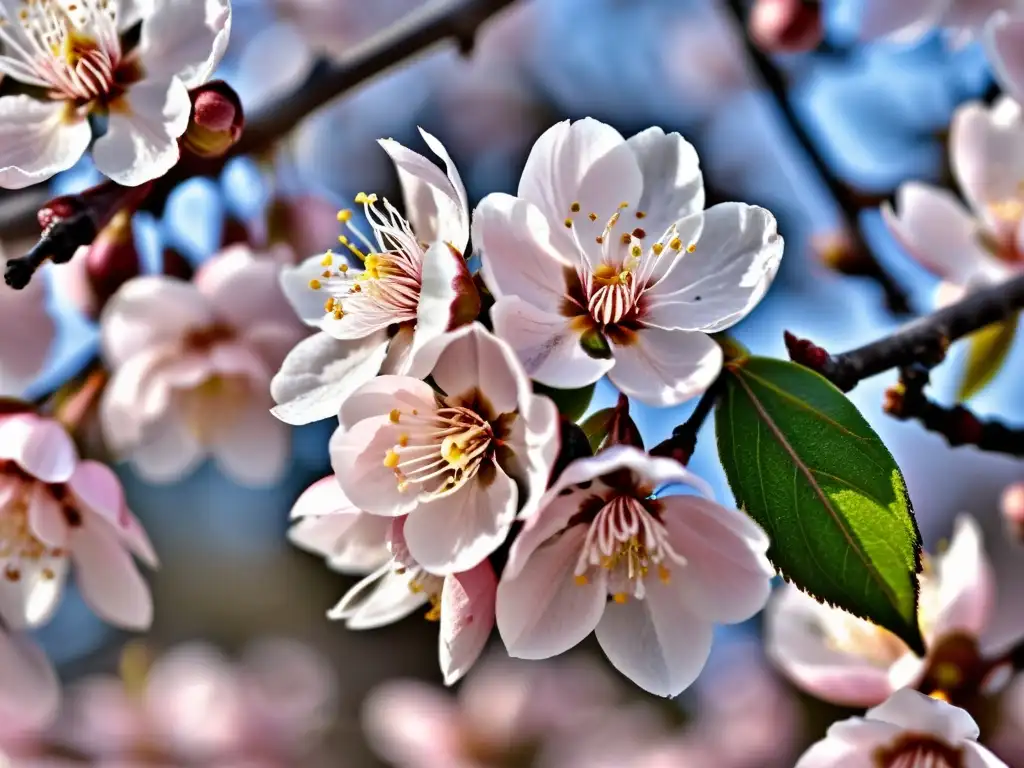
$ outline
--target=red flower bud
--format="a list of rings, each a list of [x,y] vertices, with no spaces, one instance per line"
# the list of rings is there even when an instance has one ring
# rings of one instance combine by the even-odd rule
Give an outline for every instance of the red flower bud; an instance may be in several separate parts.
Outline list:
[[[141,273],[141,265],[135,245],[130,211],[121,211],[103,228],[91,245],[83,247],[84,253],[67,265],[55,270],[54,279],[58,281],[58,290],[86,316],[96,320],[106,303],[124,283]]]
[[[181,140],[182,148],[196,156],[204,158],[214,158],[224,156],[238,140],[244,128],[244,114],[240,99],[233,89],[223,81],[213,81],[190,91],[193,107],[189,125]]]
[[[821,43],[823,36],[820,1],[814,0],[757,0],[749,16],[748,27],[750,36],[757,46],[768,53],[795,53],[813,50]]]

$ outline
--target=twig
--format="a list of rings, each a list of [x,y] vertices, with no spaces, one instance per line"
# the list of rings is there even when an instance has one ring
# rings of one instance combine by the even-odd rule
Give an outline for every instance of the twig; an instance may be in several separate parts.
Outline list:
[[[845,230],[850,238],[853,251],[849,260],[851,264],[845,264],[839,269],[848,273],[871,277],[881,286],[885,293],[887,306],[894,314],[905,315],[912,313],[906,294],[878,262],[863,236],[858,221],[859,207],[850,192],[834,175],[819,153],[814,142],[790,104],[786,80],[768,56],[752,44],[748,36],[744,35],[747,53],[758,71],[763,84],[771,94],[789,129],[816,171],[826,185],[840,210]],[[745,10],[743,0],[729,0],[728,4],[743,29],[745,29]]]
[[[696,447],[698,434],[707,418],[711,413],[724,390],[725,378],[721,373],[705,393],[700,398],[695,409],[689,418],[683,423],[674,428],[672,436],[650,450],[650,454],[654,456],[662,456],[674,459],[685,465],[689,462]]]
[[[1018,276],[1000,284],[974,292],[957,302],[903,326],[885,337],[845,353],[834,356],[811,342],[786,333],[786,341],[791,359],[817,371],[844,391],[852,390],[860,381],[894,368],[907,368],[916,364],[934,365],[942,359],[951,343],[986,326],[1006,319],[1024,307],[1024,276]]]
[[[161,179],[151,197],[152,201],[163,201],[168,191],[182,181],[193,176],[214,174],[220,171],[230,157],[264,152],[312,112],[355,87],[447,38],[454,38],[463,51],[470,50],[478,28],[489,18],[515,0],[435,0],[353,49],[343,60],[333,63],[321,62],[296,89],[272,101],[249,117],[241,138],[226,157],[206,163],[180,163]],[[5,238],[39,232],[35,225],[36,212],[47,200],[34,188],[0,204],[0,232]]]

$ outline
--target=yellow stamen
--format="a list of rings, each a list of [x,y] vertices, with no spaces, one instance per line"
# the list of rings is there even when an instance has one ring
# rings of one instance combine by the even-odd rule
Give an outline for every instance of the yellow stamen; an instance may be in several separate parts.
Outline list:
[[[566,228],[571,228],[573,224],[572,219],[568,218],[564,219],[564,224]]]
[[[613,595],[613,599],[615,603],[620,604],[624,604],[628,601],[628,597],[626,593],[620,592]]]
[[[696,244],[689,244],[686,249],[688,253],[694,253],[696,249]]]
[[[321,282],[317,279],[314,278],[309,281],[308,286],[313,290],[320,290],[322,286]]]
[[[570,211],[573,213],[577,213],[581,211],[581,206],[579,202],[573,202],[570,207]]]
[[[357,204],[372,204],[376,203],[378,198],[376,194],[368,194],[361,192],[355,196],[354,202]]]
[[[660,243],[656,243],[652,245],[652,250],[655,256],[660,256],[664,249],[664,245]]]
[[[592,212],[588,214],[588,218],[593,222],[597,220],[598,217],[596,213]]]
[[[352,211],[349,209],[340,209],[337,214],[337,220],[342,223],[346,223],[350,221],[352,217]]]
[[[399,435],[398,442],[399,447],[407,447],[409,442],[409,435],[404,433]]]
[[[638,245],[634,245],[631,250],[631,255],[635,258],[639,258],[642,254],[642,248]]]
[[[646,212],[642,211],[643,210],[639,210],[635,212],[635,215],[637,219],[642,219],[646,217]]]
[[[623,233],[620,239],[623,245],[628,245],[631,240],[631,235],[628,233]]]
[[[664,564],[658,564],[658,574],[659,578],[663,583],[668,584],[671,578],[671,571]]]
[[[389,449],[386,453],[383,463],[386,468],[396,469],[400,461],[398,454],[394,451]]]
[[[681,241],[678,237],[672,239],[669,244],[669,247],[674,250],[679,250],[683,247]]]
[[[321,261],[321,265],[325,267],[330,267],[333,263],[333,252],[330,250],[328,250]]]
[[[389,418],[390,422],[395,424],[399,423],[400,419],[400,413],[399,409],[392,409],[389,414]]]
[[[584,586],[588,584],[589,580],[585,574],[579,574],[574,577],[574,581],[576,585],[580,586]]]

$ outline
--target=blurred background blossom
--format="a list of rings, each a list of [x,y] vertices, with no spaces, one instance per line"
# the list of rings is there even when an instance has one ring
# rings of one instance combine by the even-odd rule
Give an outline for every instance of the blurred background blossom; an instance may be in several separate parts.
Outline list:
[[[519,0],[483,26],[468,57],[444,42],[316,111],[275,149],[229,163],[216,178],[191,179],[171,193],[160,217],[139,213],[127,231],[105,230],[117,247],[138,253],[140,269],[122,275],[112,250],[51,267],[23,293],[0,292],[0,391],[43,396],[81,370],[101,346],[104,323],[95,306],[133,280],[179,280],[212,269],[225,247],[241,248],[264,270],[279,268],[278,252],[298,260],[335,245],[342,230],[334,214],[362,190],[401,199],[392,163],[375,141],[388,136],[424,153],[417,125],[442,139],[460,169],[473,206],[489,191],[514,192],[533,140],[556,120],[593,115],[629,135],[652,124],[683,133],[699,150],[710,203],[741,199],[773,209],[787,244],[779,280],[736,336],[757,353],[783,356],[782,330],[805,333],[830,349],[845,349],[897,326],[874,281],[830,272],[820,257],[851,240],[845,207],[860,210],[853,223],[920,309],[933,306],[937,281],[903,251],[876,211],[908,179],[950,186],[949,127],[955,111],[968,100],[994,101],[993,75],[1016,88],[1010,56],[995,74],[981,42],[947,29],[977,25],[954,19],[871,21],[867,0],[825,0],[811,50],[770,53],[787,92],[787,105],[844,195],[838,199],[793,132],[748,50],[734,3],[723,0]],[[458,689],[445,691],[437,666],[437,628],[420,613],[371,633],[351,632],[325,615],[358,577],[322,567],[331,545],[318,538],[313,556],[288,543],[288,513],[303,490],[329,473],[330,421],[292,429],[279,442],[280,473],[241,452],[235,462],[196,460],[160,486],[127,462],[116,466],[130,508],[138,515],[160,556],[161,569],[148,577],[157,609],[153,627],[140,639],[100,622],[72,581],[52,623],[16,643],[28,671],[40,645],[54,662],[68,693],[55,724],[46,720],[56,701],[39,702],[39,713],[0,706],[0,748],[20,766],[70,764],[269,766],[456,766],[785,768],[836,719],[850,715],[795,690],[762,655],[760,619],[720,630],[716,650],[696,685],[674,702],[647,700],[608,668],[593,643],[552,662],[519,662],[488,654]],[[1024,502],[1003,489],[1023,479],[1014,460],[949,447],[940,437],[884,416],[881,406],[886,376],[861,384],[851,396],[903,466],[928,549],[950,536],[957,514],[975,517],[998,587],[982,647],[1001,650],[1024,633],[1024,560],[1020,543]],[[248,114],[293,89],[324,57],[339,61],[369,38],[427,5],[423,0],[235,0],[231,44],[216,74],[238,91]],[[1024,765],[1024,682],[1014,681],[1002,694],[1001,719],[982,722],[984,739],[1011,765]],[[1020,338],[1009,348],[1006,371],[972,403],[980,414],[1024,421],[1016,367],[1024,365]],[[230,312],[247,329],[274,320],[277,298],[250,293],[243,274],[222,282],[211,312]],[[657,409],[635,404],[633,415],[648,446],[665,438],[693,405]],[[707,425],[690,467],[730,498]],[[53,195],[81,190],[99,180],[88,159],[52,180]],[[952,401],[959,382],[955,362],[932,378],[936,395]],[[613,404],[614,389],[599,381],[591,410]],[[4,254],[23,253],[26,245],[0,231]],[[151,318],[166,330],[179,306]],[[907,25],[914,34],[873,39]],[[230,392],[210,408],[236,405]]]

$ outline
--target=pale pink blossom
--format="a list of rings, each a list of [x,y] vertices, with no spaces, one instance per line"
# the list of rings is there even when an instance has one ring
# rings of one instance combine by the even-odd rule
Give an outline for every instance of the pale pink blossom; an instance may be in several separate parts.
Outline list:
[[[3,331],[0,335],[0,395],[20,395],[42,370],[49,357],[55,340],[56,330],[55,324],[46,308],[47,292],[45,280],[34,280],[21,291],[7,290],[0,291],[0,327]],[[0,245],[0,269],[6,266],[3,247]]]
[[[985,40],[987,52],[997,78],[1004,89],[1019,102],[1024,101],[1024,3],[1019,2],[1013,7],[1020,12],[1015,14],[1003,13],[995,14],[990,20],[985,30]]]
[[[505,540],[516,516],[527,517],[534,512],[544,491],[558,447],[558,413],[552,401],[534,393],[512,349],[476,322],[440,337],[424,347],[422,358],[438,391],[417,378],[381,375],[353,392],[341,406],[340,427],[330,442],[332,463],[346,497],[361,511],[392,517],[408,515],[403,532],[412,558],[429,572],[444,575],[468,571],[485,560]]]
[[[69,565],[74,564],[79,591],[98,616],[113,624],[133,629],[146,629],[152,621],[152,603],[149,589],[134,563],[133,554],[154,568],[157,564],[156,555],[141,525],[127,507],[120,481],[108,467],[97,462],[80,460],[73,440],[58,422],[27,412],[0,414],[0,615],[9,628],[38,627],[50,620],[60,601]]]
[[[796,685],[820,698],[843,705],[870,706],[881,703],[897,688],[915,684],[925,664],[895,635],[870,622],[817,601],[788,584],[774,594],[766,614],[766,652]],[[980,639],[992,616],[995,582],[977,523],[970,516],[960,516],[948,550],[926,562],[919,580],[919,623],[927,649],[937,648],[944,638],[958,633]]]
[[[561,747],[578,744],[596,724],[609,721],[621,703],[621,693],[600,667],[580,657],[540,663],[524,663],[495,655],[485,659],[454,697],[423,683],[403,680],[386,683],[371,693],[364,706],[363,721],[369,742],[376,752],[396,768],[481,768],[521,761],[525,755],[540,751],[551,754],[553,760],[567,754]],[[541,765],[566,766],[567,762],[545,762],[541,759]]]
[[[963,44],[972,40],[981,33],[987,21],[997,12],[1024,10],[1024,0],[896,0],[864,0],[861,11],[860,35],[863,40],[886,38],[898,43],[909,43],[916,42],[935,28],[944,28],[950,32],[954,43]]]
[[[902,689],[892,694],[884,703],[867,711],[864,717],[853,717],[834,724],[829,728],[826,738],[812,746],[798,761],[795,768],[873,768],[877,766],[906,767],[917,766],[961,766],[965,768],[1010,768],[977,741],[980,732],[977,725],[967,712],[943,701],[932,698],[911,689]]]
[[[446,163],[447,175],[428,159],[387,138],[379,142],[395,164],[403,191],[408,219],[386,200],[362,193],[357,198],[372,229],[372,240],[355,227],[350,209],[337,214],[352,236],[343,236],[344,245],[356,257],[357,269],[344,257],[330,253],[313,257],[282,275],[282,285],[297,313],[306,323],[322,330],[292,350],[271,385],[278,418],[299,425],[333,416],[347,396],[379,372],[420,377],[429,371],[420,354],[425,346],[458,325],[474,319],[479,311],[479,298],[463,257],[469,238],[469,213],[465,190],[456,169],[441,142],[422,130],[425,143]]]
[[[290,430],[270,414],[269,382],[289,349],[309,332],[295,317],[279,285],[281,265],[278,258],[259,257],[244,246],[233,246],[203,264],[191,283],[164,276],[145,276],[128,281],[109,301],[100,317],[102,352],[113,375],[101,402],[100,416],[105,438],[114,453],[130,460],[138,473],[151,482],[170,482],[183,477],[210,455],[230,478],[245,485],[257,486],[276,483],[287,467],[290,450]]]
[[[41,96],[23,94],[0,97],[0,187],[19,188],[38,183],[76,164],[94,138],[90,118],[104,118],[107,130],[93,143],[92,156],[98,170],[122,185],[135,186],[164,174],[179,160],[178,138],[186,131],[191,113],[189,90],[208,80],[226,48],[231,24],[230,0],[156,0],[148,3],[96,0],[22,2],[18,0],[1,0],[0,5],[0,72],[26,85]],[[132,49],[125,48],[125,33],[142,19],[138,42]]]
[[[726,329],[747,315],[765,294],[777,270],[784,246],[772,215],[762,208],[727,202],[704,211],[704,187],[695,149],[680,136],[653,127],[627,140],[608,125],[589,119],[556,124],[538,139],[525,166],[517,195],[489,194],[473,213],[473,241],[482,254],[482,273],[497,301],[491,311],[495,332],[517,351],[532,379],[552,387],[575,388],[595,382],[606,373],[621,392],[652,405],[675,405],[703,392],[717,376],[722,364],[722,351],[708,334]]]
[[[337,691],[332,668],[318,653],[296,642],[281,639],[264,639],[250,646],[238,663],[233,663],[214,647],[199,642],[180,645],[157,660],[150,669],[131,670],[139,679],[98,676],[79,682],[69,690],[66,711],[57,731],[64,743],[106,765],[197,764],[230,765],[271,764],[299,759],[330,724],[335,711]]]
[[[522,658],[547,658],[567,651],[593,632],[612,665],[642,688],[657,695],[676,696],[696,679],[711,652],[713,625],[744,621],[760,611],[767,599],[774,570],[766,559],[768,538],[746,515],[697,495],[653,497],[656,490],[668,484],[687,484],[710,497],[710,487],[673,460],[650,457],[632,447],[616,446],[595,456],[571,463],[541,502],[541,508],[515,539],[497,593],[497,625],[510,655]]]
[[[55,671],[43,652],[24,637],[0,630],[0,765],[4,753],[12,757],[27,757],[39,753],[44,734],[56,716],[60,700],[60,687]]]
[[[951,169],[968,206],[951,191],[918,182],[904,183],[897,192],[895,210],[887,203],[882,206],[882,214],[891,232],[911,256],[944,280],[943,300],[955,299],[970,289],[999,282],[1019,273],[1024,264],[1024,157],[1024,122],[1019,104],[1004,97],[991,107],[975,102],[962,105],[953,116],[949,141]]]

